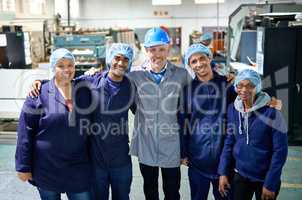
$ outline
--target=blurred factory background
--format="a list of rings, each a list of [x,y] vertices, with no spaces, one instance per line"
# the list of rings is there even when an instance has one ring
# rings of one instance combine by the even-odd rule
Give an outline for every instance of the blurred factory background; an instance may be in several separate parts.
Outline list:
[[[213,38],[210,44],[218,72],[224,74],[246,68],[251,68],[257,71],[262,75],[264,88],[269,94],[282,100],[283,104],[282,112],[288,124],[289,132],[289,141],[291,145],[302,145],[302,139],[302,81],[302,0],[109,0],[0,0],[0,148],[3,143],[14,144],[16,139],[16,128],[21,107],[33,81],[37,79],[41,80],[50,78],[50,73],[48,69],[48,61],[50,54],[54,49],[63,47],[72,51],[76,59],[76,76],[80,75],[92,67],[104,69],[105,65],[106,48],[113,42],[123,42],[131,44],[135,50],[135,58],[134,65],[141,65],[144,61],[144,49],[142,45],[146,31],[150,28],[160,26],[167,31],[171,38],[172,48],[168,59],[180,67],[184,67],[182,56],[190,44],[199,42],[202,35],[209,33]],[[302,160],[302,153],[298,155],[299,150],[294,149],[293,157]],[[302,189],[302,174],[300,184],[288,186]]]

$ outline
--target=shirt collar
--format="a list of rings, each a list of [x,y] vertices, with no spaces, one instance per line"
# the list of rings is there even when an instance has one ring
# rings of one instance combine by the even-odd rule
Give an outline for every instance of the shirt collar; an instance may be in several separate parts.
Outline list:
[[[165,65],[161,70],[160,72],[155,72],[152,70],[150,62],[146,65],[146,69],[150,72],[154,73],[155,74],[160,74],[166,71],[167,66],[168,64],[168,60]]]

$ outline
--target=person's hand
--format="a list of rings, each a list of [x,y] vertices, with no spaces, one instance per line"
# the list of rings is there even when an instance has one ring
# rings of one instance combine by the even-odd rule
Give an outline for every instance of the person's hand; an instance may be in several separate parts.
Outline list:
[[[28,95],[29,96],[33,98],[39,96],[41,87],[42,84],[40,80],[35,80],[33,83],[29,92]]]
[[[270,103],[269,101],[268,106],[272,107],[278,110],[281,110],[282,108],[282,101],[274,97],[272,97]]]
[[[261,199],[264,200],[273,200],[275,197],[275,193],[271,191],[264,187],[262,188],[262,192]]]
[[[27,180],[32,180],[32,173],[28,172],[24,173],[25,172],[18,172],[17,174],[18,178],[24,182],[29,181]]]
[[[187,166],[188,166],[189,163],[188,158],[184,158],[182,159],[181,160],[181,164]]]
[[[228,83],[232,83],[235,79],[235,77],[234,73],[230,73],[226,75],[227,81]]]
[[[91,67],[91,68],[84,73],[84,75],[92,76],[98,72],[100,72],[100,68]]]
[[[220,176],[219,179],[219,191],[222,197],[226,197],[229,189],[231,188],[230,184],[228,180],[228,177],[226,176]]]

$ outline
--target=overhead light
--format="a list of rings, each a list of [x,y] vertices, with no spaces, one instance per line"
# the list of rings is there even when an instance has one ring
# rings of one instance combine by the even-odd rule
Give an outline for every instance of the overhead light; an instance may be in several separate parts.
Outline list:
[[[182,1],[181,3],[181,0],[152,0],[152,5],[181,5]]]
[[[226,1],[224,0],[195,0],[195,4],[212,4],[219,3],[223,3]]]

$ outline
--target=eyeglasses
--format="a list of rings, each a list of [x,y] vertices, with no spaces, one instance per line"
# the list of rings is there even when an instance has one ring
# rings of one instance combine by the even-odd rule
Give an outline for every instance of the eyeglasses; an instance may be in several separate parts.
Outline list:
[[[240,90],[244,88],[248,89],[246,90],[251,90],[255,88],[255,86],[254,85],[250,83],[246,84],[242,84],[240,83],[235,87],[239,90]]]

